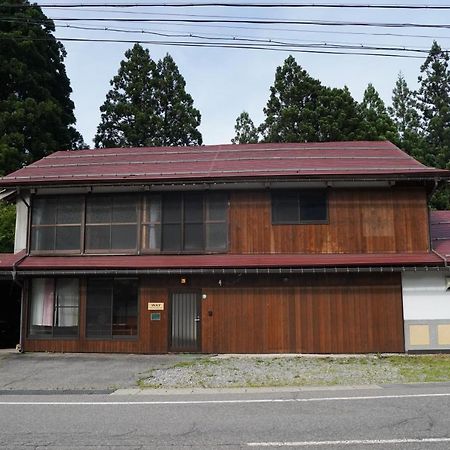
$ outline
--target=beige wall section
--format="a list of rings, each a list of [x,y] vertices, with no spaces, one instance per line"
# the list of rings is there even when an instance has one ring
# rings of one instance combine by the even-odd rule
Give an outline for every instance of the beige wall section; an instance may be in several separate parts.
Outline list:
[[[428,346],[430,343],[430,338],[429,325],[409,325],[409,331],[410,345],[412,346],[423,345]]]
[[[443,324],[437,326],[437,334],[438,344],[441,345],[450,345],[450,324]]]
[[[25,203],[29,204],[30,200],[30,195],[22,195],[21,199],[18,197],[16,201],[16,216],[15,237],[14,254],[26,248],[27,244],[27,236],[28,214],[28,208]]]

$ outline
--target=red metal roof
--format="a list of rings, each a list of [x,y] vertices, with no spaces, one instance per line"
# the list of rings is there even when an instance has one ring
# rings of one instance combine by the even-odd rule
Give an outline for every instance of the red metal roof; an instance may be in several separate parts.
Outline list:
[[[122,183],[126,181],[137,182],[193,181],[219,179],[223,180],[232,179],[290,176],[307,178],[328,177],[342,177],[360,175],[369,176],[420,177],[450,177],[450,171],[426,167],[388,141],[354,141],[348,142],[305,143],[280,143],[183,147],[155,147],[100,149],[56,152],[1,179],[0,185],[9,186],[68,183]]]
[[[25,250],[23,250],[17,253],[0,253],[0,270],[12,270],[15,263],[17,263],[22,258],[26,255]]]
[[[389,253],[367,254],[273,254],[231,255],[227,254],[213,255],[174,255],[114,256],[28,256],[18,266],[18,271],[51,270],[80,270],[87,269],[110,270],[130,269],[128,270],[151,269],[249,268],[276,268],[321,267],[404,266],[437,265],[443,264],[443,259],[432,252],[428,253]]]
[[[430,230],[431,234],[432,246],[435,251],[441,255],[448,261],[450,260],[450,211],[430,211]]]

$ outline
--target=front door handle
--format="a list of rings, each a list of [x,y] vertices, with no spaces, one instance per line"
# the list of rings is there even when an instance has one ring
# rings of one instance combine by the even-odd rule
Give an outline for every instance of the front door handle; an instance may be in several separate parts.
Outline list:
[[[196,322],[200,322],[200,317],[197,316],[194,320]]]

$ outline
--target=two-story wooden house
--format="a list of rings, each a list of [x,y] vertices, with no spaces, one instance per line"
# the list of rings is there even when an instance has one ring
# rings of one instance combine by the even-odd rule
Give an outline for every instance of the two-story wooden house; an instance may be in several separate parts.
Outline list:
[[[0,258],[0,270],[23,283],[21,346],[28,351],[164,353],[168,352],[261,353],[291,352],[325,353],[405,352],[405,335],[402,296],[402,274],[426,270],[445,270],[446,261],[431,249],[427,200],[438,184],[450,178],[448,171],[425,167],[389,142],[339,142],[329,143],[229,145],[174,148],[136,148],[65,151],[55,153],[0,180],[6,194],[16,196],[17,208],[16,254]]]

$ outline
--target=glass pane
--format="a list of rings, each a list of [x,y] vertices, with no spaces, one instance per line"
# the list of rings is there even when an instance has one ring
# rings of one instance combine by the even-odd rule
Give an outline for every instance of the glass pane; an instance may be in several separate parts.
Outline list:
[[[30,316],[29,323],[30,336],[43,335],[51,335],[52,331],[54,307],[54,301],[53,288],[54,286],[53,279],[32,279],[30,306],[29,312]]]
[[[159,250],[161,245],[161,241],[160,230],[161,229],[160,225],[147,225],[145,231],[146,233],[145,248],[151,250]]]
[[[146,215],[145,220],[152,223],[157,222],[161,222],[161,197],[156,195],[148,196],[146,200]]]
[[[56,228],[56,250],[80,250],[80,236],[81,226],[60,226]]]
[[[215,193],[211,194],[208,194],[206,205],[207,205],[207,221],[226,221],[227,219],[228,203],[228,199],[226,194],[222,193]]]
[[[206,224],[206,250],[226,250],[228,247],[228,228],[226,223],[215,223],[211,224]]]
[[[45,227],[36,227],[32,229],[31,246],[32,250],[54,250],[55,246],[55,227],[51,226],[47,226]]]
[[[199,250],[203,249],[203,224],[186,224],[184,230],[184,250]]]
[[[299,209],[298,198],[297,194],[287,193],[273,193],[272,196],[272,219],[273,223],[299,223],[300,219],[299,214]]]
[[[56,336],[74,336],[78,335],[79,299],[79,281],[76,279],[58,279],[56,282],[56,293],[55,306],[54,327],[53,334]]]
[[[109,225],[95,226],[91,225],[86,227],[86,249],[90,250],[95,249],[110,249],[110,232],[111,230]]]
[[[104,279],[102,280],[94,279],[88,281],[86,312],[86,337],[110,337],[112,333],[112,309],[113,279]]]
[[[111,221],[112,197],[97,197],[87,196],[86,213],[86,223],[110,223]]]
[[[163,199],[163,223],[181,223],[182,213],[182,203],[180,194],[171,194],[169,195],[165,195]]]
[[[57,215],[57,224],[81,224],[81,220],[83,201],[82,197],[65,197],[60,200],[58,204]]]
[[[54,224],[56,219],[56,210],[57,200],[54,198],[37,198],[33,200],[32,209],[32,221],[33,225],[50,224]]]
[[[181,251],[181,225],[177,224],[171,224],[169,225],[164,225],[162,231],[162,249],[165,251]]]
[[[128,336],[137,335],[138,300],[138,279],[114,279],[114,286],[113,309],[112,335],[124,335]]]
[[[310,192],[302,192],[300,196],[300,215],[301,221],[323,221],[327,220],[327,197],[325,191],[312,191]]]
[[[188,223],[190,222],[199,223],[203,223],[203,194],[189,194],[185,195],[184,200],[184,221]]]
[[[136,223],[137,219],[137,202],[135,196],[119,196],[114,198],[112,215],[112,222],[125,223]]]
[[[137,245],[137,225],[111,225],[111,249],[135,249]]]

